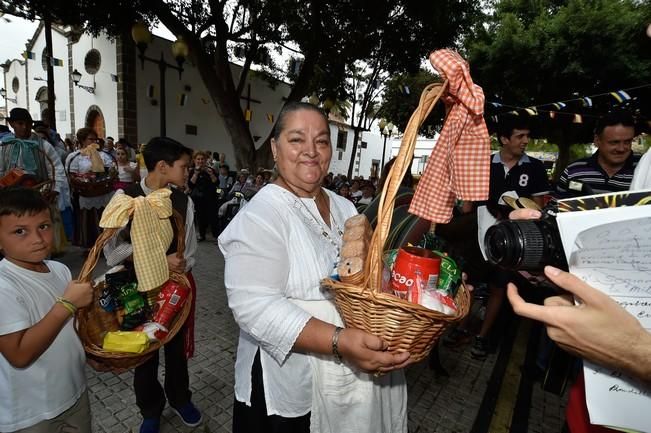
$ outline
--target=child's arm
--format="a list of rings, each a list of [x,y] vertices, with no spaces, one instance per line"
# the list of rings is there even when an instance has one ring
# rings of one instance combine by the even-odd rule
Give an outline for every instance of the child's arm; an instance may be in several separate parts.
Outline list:
[[[29,328],[0,336],[0,352],[14,368],[26,368],[39,358],[49,347],[55,339],[72,314],[62,303],[57,302],[47,314],[38,322]],[[88,306],[92,300],[92,288],[89,282],[84,283],[77,281],[70,281],[64,293],[63,298],[78,308]]]

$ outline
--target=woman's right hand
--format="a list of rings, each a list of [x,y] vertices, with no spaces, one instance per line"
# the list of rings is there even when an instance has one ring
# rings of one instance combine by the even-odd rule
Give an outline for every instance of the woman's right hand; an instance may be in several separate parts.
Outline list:
[[[364,371],[371,373],[376,373],[380,372],[385,373],[406,367],[410,362],[410,354],[406,352],[399,353],[391,352],[391,348],[381,338],[358,329],[352,328],[344,328],[339,335],[338,350],[343,359]]]

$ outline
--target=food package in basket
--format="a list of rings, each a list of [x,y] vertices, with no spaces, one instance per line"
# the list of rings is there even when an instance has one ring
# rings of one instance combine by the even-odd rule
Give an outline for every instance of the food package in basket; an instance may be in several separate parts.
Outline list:
[[[156,303],[154,305],[152,320],[137,328],[147,334],[151,340],[162,340],[168,333],[169,328],[173,320],[183,307],[187,299],[190,292],[189,288],[174,281],[170,280],[161,287]]]
[[[358,285],[362,283],[364,279],[364,269],[367,256],[372,235],[372,230],[368,220],[365,215],[360,214],[349,218],[345,223],[343,238],[343,244],[337,269],[339,277],[345,283]]]
[[[384,263],[382,292],[390,293],[402,299],[451,316],[457,312],[457,306],[454,299],[460,278],[460,272],[454,260],[445,254],[440,252],[418,247],[409,246],[385,252],[383,259]]]

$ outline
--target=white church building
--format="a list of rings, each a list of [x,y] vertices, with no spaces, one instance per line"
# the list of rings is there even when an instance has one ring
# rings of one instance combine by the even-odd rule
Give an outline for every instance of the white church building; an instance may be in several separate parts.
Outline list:
[[[161,101],[161,75],[157,62],[139,60],[137,48],[131,39],[121,38],[95,37],[69,27],[52,26],[56,130],[63,137],[72,137],[79,128],[92,127],[100,137],[126,138],[130,143],[142,143],[161,134],[161,107],[165,107],[165,134],[192,148],[225,153],[227,162],[235,161],[233,146],[219,115],[197,70],[189,60],[184,63],[182,75],[172,68],[167,68],[164,78],[165,101]],[[30,40],[26,41],[24,58],[7,60],[2,66],[4,73],[5,114],[15,107],[25,107],[35,120],[45,119],[47,112],[47,64],[44,26],[41,22]],[[257,145],[261,145],[268,135],[290,89],[288,83],[280,82],[273,88],[265,81],[251,74],[241,98],[242,110],[251,109],[250,131]],[[378,174],[385,144],[385,162],[398,152],[399,140],[391,138],[385,140],[375,125],[372,131],[361,131],[354,162],[353,175],[367,178]],[[330,125],[333,147],[333,156],[330,170],[334,173],[347,173],[352,153],[353,129],[341,120],[332,119]],[[155,59],[163,58],[169,65],[176,65],[171,49],[172,41],[155,36],[144,54]],[[427,159],[418,156],[412,171],[416,174],[422,170],[422,162]],[[419,147],[427,147],[428,151],[417,152],[428,155],[432,145],[425,140]],[[232,64],[233,76],[238,77],[241,69],[238,65]]]

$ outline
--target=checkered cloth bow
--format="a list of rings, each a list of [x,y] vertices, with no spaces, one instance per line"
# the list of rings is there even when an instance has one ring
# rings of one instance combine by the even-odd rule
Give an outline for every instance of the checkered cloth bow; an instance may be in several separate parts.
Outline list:
[[[165,188],[157,190],[146,196],[132,197],[125,194],[115,194],[102,213],[100,228],[119,228],[126,227],[132,215],[133,220],[130,232],[131,241],[133,248],[133,260],[139,291],[148,291],[159,287],[169,279],[169,271],[166,254],[173,238],[173,230],[169,219],[172,214],[171,190]]]
[[[443,49],[430,54],[430,62],[449,82],[448,96],[445,103],[450,108],[438,141],[429,159],[410,206],[409,212],[433,222],[444,223],[450,221],[456,197],[470,201],[487,200],[489,191],[490,161],[490,140],[483,116],[484,96],[482,89],[472,82],[467,62],[458,54],[451,50]]]

